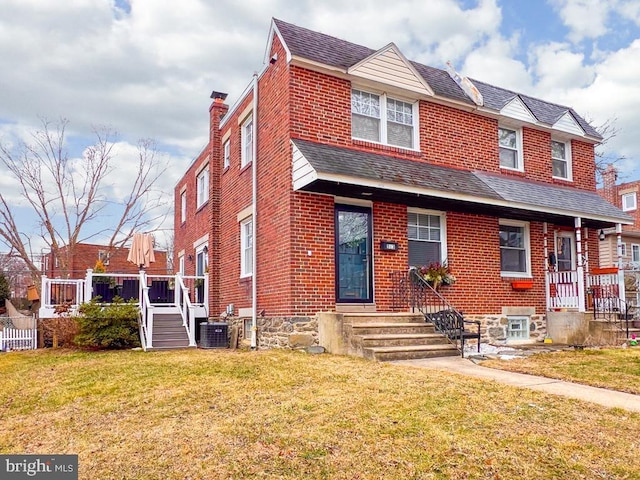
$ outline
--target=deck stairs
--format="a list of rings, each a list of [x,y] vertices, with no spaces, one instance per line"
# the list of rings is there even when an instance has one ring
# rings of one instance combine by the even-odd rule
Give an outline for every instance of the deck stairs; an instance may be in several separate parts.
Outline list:
[[[405,313],[344,313],[344,330],[349,347],[349,354],[379,361],[388,361],[450,356],[460,356],[460,351],[449,342],[446,336],[435,331],[434,325],[426,322],[423,314]]]
[[[180,314],[169,311],[164,312],[156,310],[154,313],[152,339],[152,350],[170,349],[194,348],[189,346],[189,338]]]

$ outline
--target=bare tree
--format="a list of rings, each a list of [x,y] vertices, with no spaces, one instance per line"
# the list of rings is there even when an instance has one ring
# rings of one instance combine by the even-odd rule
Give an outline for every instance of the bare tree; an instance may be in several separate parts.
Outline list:
[[[600,124],[595,126],[595,128],[603,138],[602,142],[598,146],[595,151],[595,170],[597,183],[602,183],[602,176],[608,165],[614,165],[627,157],[612,155],[607,149],[607,144],[619,134],[619,128],[616,126],[617,118],[613,117],[614,118],[609,118]]]
[[[138,145],[138,156],[135,178],[128,178],[125,183],[133,181],[130,189],[120,200],[108,197],[104,192],[107,186],[105,180],[114,168],[115,148],[115,133],[105,128],[94,128],[96,139],[94,144],[86,148],[80,158],[69,157],[65,137],[68,121],[62,118],[57,124],[42,119],[42,129],[31,133],[32,143],[19,142],[14,146],[0,143],[0,161],[15,179],[21,201],[26,204],[37,220],[36,232],[22,232],[17,221],[17,206],[0,193],[0,242],[8,246],[10,255],[19,257],[25,263],[36,285],[40,283],[40,265],[36,262],[31,239],[35,237],[50,250],[61,271],[67,273],[77,244],[96,237],[109,238],[107,247],[111,249],[123,246],[136,231],[152,231],[170,211],[168,202],[154,186],[167,166],[157,160],[154,143],[150,140],[141,140]],[[117,219],[109,225],[107,213]]]

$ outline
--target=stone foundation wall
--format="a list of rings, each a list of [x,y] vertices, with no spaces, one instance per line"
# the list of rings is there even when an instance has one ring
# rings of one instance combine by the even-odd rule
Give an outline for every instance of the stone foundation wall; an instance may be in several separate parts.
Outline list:
[[[257,317],[257,345],[259,349],[280,348],[292,348],[290,349],[302,348],[314,345],[318,345],[318,322],[316,316],[312,317]],[[232,326],[237,325],[240,339],[250,338],[250,334],[245,335],[244,328],[245,318],[231,317],[226,320],[229,325],[229,332]]]
[[[465,315],[465,320],[469,320],[480,321],[481,327],[481,342],[496,345],[524,343],[539,342],[543,342],[547,332],[546,323],[546,316],[542,314],[529,315],[529,339],[507,339],[508,320],[506,314],[497,314],[495,315]]]

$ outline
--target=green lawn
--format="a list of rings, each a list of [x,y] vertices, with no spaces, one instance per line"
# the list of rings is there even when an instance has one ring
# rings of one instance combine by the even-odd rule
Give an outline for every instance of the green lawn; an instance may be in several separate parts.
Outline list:
[[[626,349],[592,349],[535,354],[529,357],[509,360],[490,360],[482,362],[483,366],[559,379],[636,394],[640,394],[640,346]]]
[[[78,453],[81,479],[436,479],[496,478],[507,479],[532,479],[637,478],[640,467],[640,415],[431,370],[371,362],[347,357],[279,351],[251,352],[200,350],[143,353],[136,351],[98,353],[46,350],[0,354],[0,453]]]

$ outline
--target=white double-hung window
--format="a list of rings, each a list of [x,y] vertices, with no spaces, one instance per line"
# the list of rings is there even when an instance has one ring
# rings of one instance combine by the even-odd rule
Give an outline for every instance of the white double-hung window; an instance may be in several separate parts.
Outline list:
[[[201,206],[208,200],[209,192],[209,166],[207,165],[197,176],[196,182],[197,186],[196,192],[197,200],[197,209]]]
[[[498,130],[500,167],[508,169],[518,170],[522,171],[524,169],[522,151],[522,133],[521,129],[499,127]]]
[[[520,277],[527,277],[531,276],[531,271],[529,225],[527,222],[503,219],[499,220],[499,232],[500,254],[501,275],[505,276]]]
[[[241,127],[241,163],[240,167],[242,168],[247,165],[253,161],[254,150],[253,146],[254,138],[254,125],[252,116],[249,116],[243,123]]]
[[[446,259],[445,218],[443,212],[427,211],[415,209],[408,209],[408,254],[409,266],[423,266],[435,263],[441,263]]]
[[[253,275],[253,221],[252,217],[248,217],[240,222],[240,229],[241,277],[247,277]]]
[[[377,94],[353,89],[351,95],[352,125],[352,137],[358,139],[411,149],[417,149],[417,102],[412,103],[389,97],[385,94]]]
[[[556,140],[551,140],[552,173],[553,177],[566,180],[572,180],[571,157],[571,152],[570,143]]]
[[[637,197],[636,192],[631,192],[629,193],[621,194],[622,208],[623,211],[629,211],[637,209]]]

